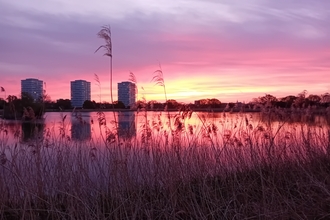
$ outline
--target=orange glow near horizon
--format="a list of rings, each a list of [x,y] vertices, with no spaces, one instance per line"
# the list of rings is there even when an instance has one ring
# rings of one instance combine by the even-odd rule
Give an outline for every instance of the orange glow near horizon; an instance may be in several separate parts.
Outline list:
[[[330,56],[329,5],[325,0],[316,4],[309,0],[294,1],[244,1],[244,3],[236,1],[158,1],[154,5],[144,1],[130,1],[125,3],[126,7],[124,11],[121,3],[117,2],[110,4],[104,0],[97,2],[85,2],[84,7],[76,7],[79,2],[75,0],[69,4],[64,1],[59,5],[53,2],[32,0],[28,2],[2,1],[0,9],[1,19],[0,30],[6,30],[1,34],[0,73],[0,86],[5,88],[7,95],[20,95],[20,80],[27,78],[37,78],[46,82],[46,92],[52,100],[62,99],[70,99],[70,81],[81,79],[91,82],[91,92],[92,100],[110,103],[109,57],[103,55],[105,51],[94,51],[106,42],[97,36],[101,26],[107,21],[111,27],[111,44],[113,71],[113,99],[117,101],[117,83],[128,80],[130,71],[134,73],[137,79],[139,91],[138,99],[165,101],[164,89],[152,83],[153,73],[161,66],[164,75],[167,97],[181,102],[190,103],[203,98],[216,98],[223,102],[248,102],[267,93],[279,97],[290,95],[296,95],[305,90],[310,94],[320,95],[330,91]],[[94,78],[94,74],[98,74],[101,84],[99,88]],[[5,93],[0,93],[0,97],[4,97]]]
[[[257,68],[253,65],[250,69],[236,68],[224,68],[213,66],[209,66],[192,71],[179,65],[162,66],[163,70],[166,89],[167,99],[174,99],[180,102],[192,103],[196,100],[204,98],[216,98],[223,102],[235,102],[237,101],[248,102],[267,93],[280,97],[288,95],[296,95],[300,92],[306,89],[309,93],[319,95],[325,93],[329,88],[327,83],[318,82],[317,87],[311,88],[308,87],[309,83],[316,80],[313,73],[320,75],[327,77],[327,69],[306,71],[299,75],[282,73],[269,67],[269,73],[275,71],[276,74],[262,74],[268,70],[267,65],[263,68]],[[144,97],[147,101],[154,100],[164,102],[165,100],[164,89],[151,81],[156,66],[153,70],[142,69],[134,73],[138,81],[138,99],[140,100]],[[104,102],[110,102],[110,90],[108,72],[104,71],[105,72],[99,75],[101,82],[101,92],[96,82],[93,74],[80,74],[80,78],[91,82],[92,89],[91,90],[92,100]],[[70,99],[70,81],[75,79],[71,77],[63,78],[54,82],[43,79],[46,84],[46,91],[52,100],[56,100],[61,98]],[[114,71],[113,92],[114,100],[117,100],[117,82],[127,81],[129,72],[122,72],[118,73]],[[15,95],[19,96],[20,90],[20,78],[11,79],[17,83],[3,86],[6,90],[6,95]],[[296,82],[299,78],[304,80]],[[2,99],[5,94],[0,94]],[[146,72],[150,72],[147,74],[142,74]]]
[[[330,91],[330,68],[328,61],[330,54],[330,48],[318,43],[318,39],[301,40],[300,44],[296,42],[297,38],[289,36],[279,39],[271,35],[267,36],[269,41],[257,43],[255,39],[241,38],[240,33],[234,34],[224,32],[220,34],[211,29],[208,35],[203,32],[159,32],[142,35],[148,40],[143,41],[147,46],[136,49],[128,48],[131,40],[116,38],[113,62],[113,99],[117,101],[117,82],[128,81],[130,70],[136,75],[139,92],[137,97],[140,101],[143,97],[148,101],[153,100],[164,102],[165,96],[163,88],[156,85],[152,80],[154,71],[162,68],[166,87],[167,99],[174,99],[180,102],[192,103],[196,100],[206,98],[216,98],[223,102],[248,102],[267,93],[279,97],[290,95],[296,95],[305,89],[311,94],[322,94]],[[61,56],[44,58],[44,57],[35,58],[38,64],[34,65],[27,63],[20,64],[0,62],[0,68],[4,73],[0,81],[0,85],[6,89],[6,94],[20,96],[20,80],[27,78],[37,78],[46,82],[46,92],[51,100],[64,99],[70,99],[70,81],[81,79],[91,82],[91,92],[92,100],[110,103],[109,62],[108,57],[93,53],[101,41],[93,35],[92,46],[82,47],[84,56],[80,57],[71,56],[72,51],[65,51],[62,61],[54,64],[50,61],[60,60]],[[99,88],[93,74],[98,74],[101,83]],[[50,62],[39,68],[41,59]],[[0,98],[5,95],[0,93]]]

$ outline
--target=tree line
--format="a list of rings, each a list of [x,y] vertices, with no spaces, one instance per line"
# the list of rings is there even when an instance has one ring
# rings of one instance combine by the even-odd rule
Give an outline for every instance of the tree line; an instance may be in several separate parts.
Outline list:
[[[323,107],[325,108],[330,106],[330,95],[329,93],[325,93],[321,95],[309,94],[309,96],[306,90],[304,90],[304,91],[298,94],[297,96],[291,95],[281,98],[276,98],[275,96],[268,94],[266,94],[263,96],[253,99],[252,104],[257,104],[262,105],[268,107],[289,108],[293,107],[297,108],[318,107]]]
[[[234,108],[239,104],[245,107],[251,107],[251,105],[268,107],[289,108],[294,107],[298,108],[315,107],[325,108],[330,106],[330,93],[325,93],[321,95],[309,94],[305,90],[296,96],[292,95],[280,98],[278,98],[270,94],[266,94],[263,96],[253,99],[253,101],[245,104],[232,102],[228,103],[223,103],[216,98],[195,100],[196,101],[187,105],[192,109],[223,108]],[[5,109],[7,114],[11,113],[10,117],[14,117],[14,113],[18,112],[23,114],[25,109],[26,111],[29,106],[33,110],[35,115],[40,116],[45,110],[69,110],[74,108],[71,103],[71,99],[60,99],[53,101],[46,96],[43,99],[35,100],[27,93],[22,93],[21,97],[10,95],[5,99],[0,98],[0,109]],[[165,102],[159,102],[155,100],[148,101],[144,100],[138,100],[134,106],[126,106],[120,101],[114,101],[113,104],[107,102],[98,102],[86,100],[83,105],[82,109],[125,109],[130,108],[135,109],[158,110],[176,110],[187,104],[170,99]]]

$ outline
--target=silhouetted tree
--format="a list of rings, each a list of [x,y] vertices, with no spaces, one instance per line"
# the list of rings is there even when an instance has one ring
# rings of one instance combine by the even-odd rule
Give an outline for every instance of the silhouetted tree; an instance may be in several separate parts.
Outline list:
[[[17,119],[23,113],[20,110],[20,101],[22,100],[18,100],[17,96],[12,95],[8,95],[7,99],[8,103],[9,104],[5,106],[4,111],[4,118],[7,119]]]
[[[148,109],[157,110],[162,110],[164,109],[164,105],[161,103],[154,100],[152,100],[147,103],[148,107]]]
[[[95,109],[96,108],[96,104],[95,101],[86,100],[83,104],[83,108],[86,109]]]
[[[230,102],[227,104],[229,108],[233,108],[235,105],[235,103],[231,102]]]
[[[204,108],[219,108],[221,107],[221,103],[218,99],[214,98],[210,98],[212,99],[204,99],[196,100],[195,103],[195,107]]]
[[[303,92],[299,93],[297,97],[294,101],[294,106],[297,107],[302,108],[306,106],[306,100],[307,90],[303,90]]]
[[[220,108],[221,107],[221,103],[218,99],[214,98],[213,98],[209,100],[209,104],[211,108]]]
[[[59,109],[57,108],[66,109],[70,109],[72,108],[71,104],[71,100],[67,99],[60,99],[56,101],[56,108]]]
[[[49,100],[45,100],[44,103],[45,109],[56,109],[57,107],[56,106],[56,102]]]
[[[0,99],[0,109],[3,109],[6,104],[7,104],[5,100],[1,98]]]
[[[35,102],[31,95],[27,93],[23,92],[20,99],[16,97],[18,96],[9,95],[7,99],[9,104],[5,106],[4,113],[4,118],[9,119],[23,119],[28,120],[37,119],[42,117],[44,113],[44,109],[42,103],[39,103]]]
[[[258,104],[261,104],[269,106],[275,106],[277,101],[277,98],[274,96],[269,94],[265,94],[267,95],[260,97],[255,100]]]
[[[24,114],[23,115],[24,119],[28,119],[28,120],[36,118],[40,118],[42,117],[44,113],[43,104],[42,102],[35,101],[33,97],[28,93],[24,92],[22,92],[21,97],[21,107],[19,107],[20,111],[22,107],[22,109]]]
[[[124,108],[128,107],[130,106],[125,106],[123,102],[119,101],[115,101],[114,104],[114,108],[117,109],[126,109]]]
[[[5,87],[0,87],[0,93],[2,93],[3,91],[4,95],[4,99],[0,98],[0,108],[3,109],[5,108],[6,103],[5,98],[6,100],[6,92],[4,88]]]
[[[147,104],[146,104],[145,100],[139,100],[137,101],[136,101],[135,105],[137,109],[140,109],[147,108]]]
[[[29,93],[23,92],[22,91],[21,97],[22,103],[24,106],[31,105],[33,102],[34,104],[34,99]]]
[[[320,96],[311,94],[307,97],[310,101],[315,102],[317,103],[320,102],[321,98]]]
[[[12,95],[8,95],[8,98],[7,96],[8,103],[10,103],[18,99],[17,96]]]
[[[310,94],[306,99],[307,99],[308,103],[308,105],[313,106],[319,106],[320,104],[321,97],[317,95]]]
[[[280,101],[285,103],[285,107],[288,108],[290,108],[294,102],[297,98],[296,96],[290,95],[288,96],[287,96],[283,98],[280,99]]]
[[[323,106],[328,107],[330,103],[330,94],[329,93],[325,93],[321,95],[321,99],[320,102],[321,102]]]
[[[164,104],[166,104],[168,109],[173,109],[171,110],[175,109],[178,109],[180,104],[175,100],[174,99],[170,99]]]

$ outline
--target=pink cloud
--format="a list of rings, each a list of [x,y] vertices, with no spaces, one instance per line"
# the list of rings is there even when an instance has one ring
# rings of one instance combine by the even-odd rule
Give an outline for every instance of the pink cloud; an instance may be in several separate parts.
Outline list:
[[[153,72],[162,66],[169,96],[179,100],[189,102],[200,98],[215,97],[225,101],[250,100],[267,92],[275,95],[296,94],[305,89],[312,93],[319,93],[329,92],[330,84],[329,70],[330,48],[328,25],[330,17],[326,12],[330,3],[318,1],[312,5],[307,1],[300,1],[298,5],[282,0],[268,3],[260,1],[242,3],[225,1],[221,3],[206,1],[202,7],[212,11],[226,9],[226,13],[208,13],[193,6],[200,3],[193,1],[187,6],[184,2],[170,3],[160,11],[154,11],[159,5],[153,8],[141,3],[131,2],[129,13],[118,11],[108,19],[107,14],[101,9],[97,17],[90,15],[87,8],[82,9],[68,8],[62,12],[68,16],[56,16],[57,6],[43,5],[46,13],[39,13],[30,9],[36,6],[32,2],[29,6],[25,5],[6,4],[0,9],[0,13],[3,18],[0,22],[0,28],[7,31],[0,36],[1,51],[0,56],[0,85],[6,88],[7,94],[19,95],[20,91],[20,79],[32,77],[42,79],[47,83],[47,91],[53,100],[60,98],[70,98],[70,80],[84,79],[92,82],[92,99],[99,100],[100,93],[93,76],[97,73],[101,81],[101,99],[109,102],[109,60],[100,53],[94,54],[95,49],[104,42],[95,35],[105,20],[109,20],[112,26],[113,35],[113,67],[114,95],[116,100],[117,82],[127,80],[130,71],[136,75],[140,86],[144,86],[146,98],[164,100],[162,91],[151,82]]]

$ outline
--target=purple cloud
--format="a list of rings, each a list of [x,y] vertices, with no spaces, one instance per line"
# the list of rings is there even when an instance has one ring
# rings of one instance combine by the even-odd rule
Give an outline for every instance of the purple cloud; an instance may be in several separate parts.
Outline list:
[[[12,2],[0,0],[0,29],[5,30],[0,36],[0,68],[1,86],[8,87],[8,93],[18,94],[20,90],[20,82],[22,78],[35,77],[47,81],[51,97],[55,99],[60,97],[69,98],[69,81],[80,78],[93,81],[94,73],[99,74],[104,92],[103,97],[108,96],[108,61],[101,53],[94,54],[95,49],[104,42],[95,35],[103,24],[110,24],[112,29],[114,81],[127,80],[130,71],[135,72],[139,82],[149,89],[148,93],[157,97],[157,90],[150,83],[153,71],[161,64],[173,94],[176,93],[182,78],[197,79],[186,86],[197,94],[211,95],[213,90],[215,95],[233,98],[235,94],[247,101],[253,98],[254,92],[238,92],[253,89],[266,93],[273,92],[279,95],[279,90],[295,94],[301,91],[301,88],[321,93],[328,92],[330,79],[329,73],[330,43],[329,38],[330,2],[321,0],[311,1],[307,0],[295,1],[263,1],[259,0],[244,2],[236,0],[216,1],[139,1],[127,0],[116,4],[100,0],[92,3],[88,1],[46,1],[32,0],[28,2]],[[53,85],[61,85],[63,89],[61,94]],[[189,100],[196,97],[185,97],[181,90],[182,100]],[[97,95],[96,85],[92,92]],[[200,82],[201,75],[206,81]]]

